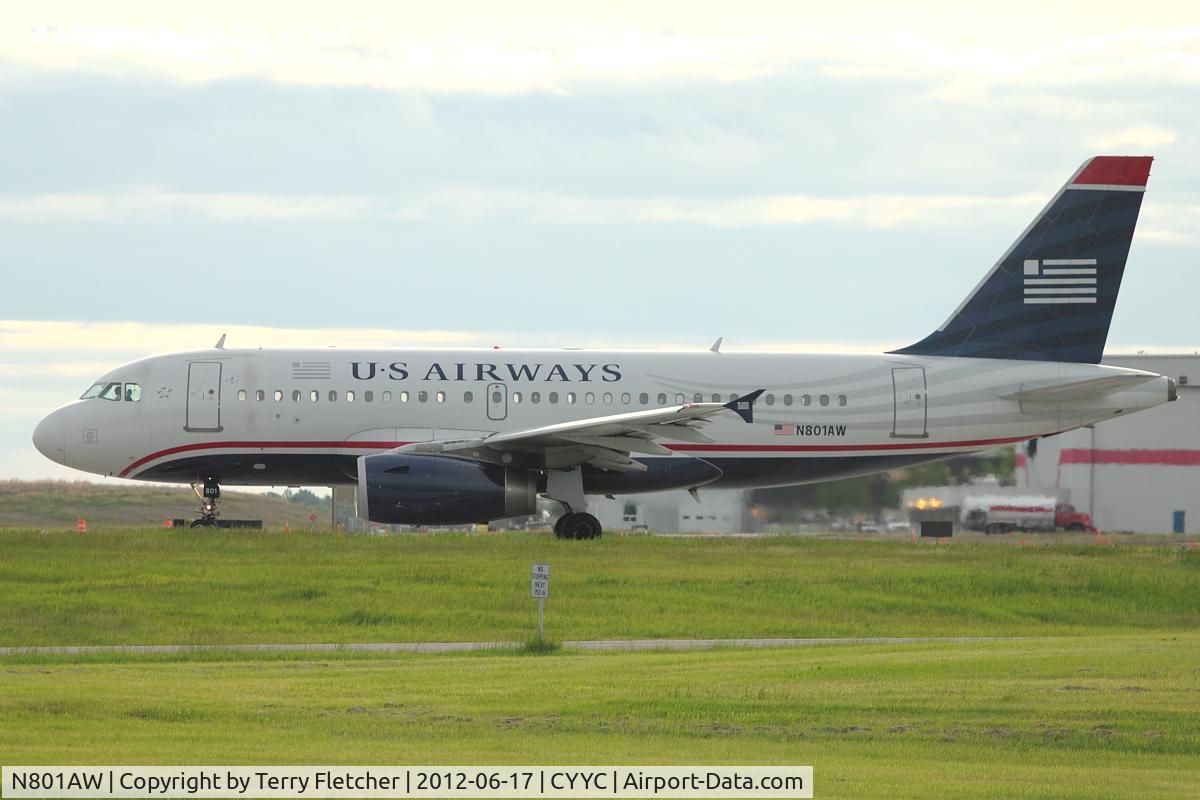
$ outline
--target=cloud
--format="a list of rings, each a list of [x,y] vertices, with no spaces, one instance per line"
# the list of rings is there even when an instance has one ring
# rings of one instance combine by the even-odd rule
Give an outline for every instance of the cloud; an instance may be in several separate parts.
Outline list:
[[[1135,234],[1139,238],[1158,241],[1186,243],[1200,241],[1200,205],[1176,204],[1153,202],[1146,202]]]
[[[216,221],[387,218],[404,220],[475,221],[486,219],[511,219],[538,224],[686,223],[725,228],[805,224],[849,220],[868,227],[891,227],[909,224],[945,224],[947,213],[965,214],[1003,206],[1036,205],[1038,196],[876,195],[844,198],[786,194],[702,200],[678,197],[601,197],[488,186],[453,186],[409,198],[190,193],[141,191],[127,194],[49,194],[26,197],[0,196],[0,220],[35,222],[71,220],[105,220],[170,215],[199,215]]]
[[[929,0],[898,5],[881,1],[815,7],[805,3],[712,4],[701,12],[694,4],[588,2],[559,6],[549,15],[541,3],[512,1],[501,6],[396,6],[349,3],[322,11],[271,3],[257,4],[253,15],[238,3],[205,3],[202,13],[172,4],[143,4],[98,16],[87,5],[69,4],[61,11],[46,3],[9,11],[0,51],[10,61],[55,69],[152,72],[190,83],[248,77],[312,85],[362,86],[442,92],[570,92],[574,86],[594,81],[741,81],[779,73],[800,64],[839,78],[932,77],[951,85],[1095,83],[1134,73],[1152,80],[1200,80],[1200,31],[1195,10],[1171,3],[1089,8],[1087,13],[1030,1],[1007,3],[1002,10],[978,4],[951,9]]]
[[[1091,140],[1091,144],[1101,150],[1109,151],[1129,147],[1134,148],[1151,149],[1175,143],[1177,135],[1174,131],[1153,125],[1141,125],[1128,128],[1109,134],[1096,137]]]
[[[364,198],[336,196],[277,195],[254,193],[194,193],[145,190],[126,193],[92,193],[46,194],[27,197],[0,196],[0,219],[31,222],[58,220],[98,220],[168,214],[192,214],[219,221],[248,220],[292,220],[318,217],[323,218],[348,217],[362,212],[366,205]]]

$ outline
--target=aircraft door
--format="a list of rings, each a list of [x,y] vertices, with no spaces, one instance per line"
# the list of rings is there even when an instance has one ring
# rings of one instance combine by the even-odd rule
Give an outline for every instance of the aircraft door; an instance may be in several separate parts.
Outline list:
[[[508,395],[507,384],[495,383],[487,386],[486,393],[487,415],[488,419],[497,421],[505,419],[507,415]]]
[[[920,367],[892,368],[894,392],[894,412],[893,437],[914,437],[919,438],[927,436],[927,389],[924,369]]]
[[[187,406],[185,430],[191,432],[217,432],[222,430],[220,422],[220,395],[222,366],[220,362],[190,362],[188,373]]]

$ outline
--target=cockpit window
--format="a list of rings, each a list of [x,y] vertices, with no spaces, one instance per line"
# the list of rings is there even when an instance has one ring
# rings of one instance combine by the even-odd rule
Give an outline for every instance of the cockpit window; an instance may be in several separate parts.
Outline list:
[[[112,401],[119,401],[138,402],[143,398],[140,384],[136,383],[106,382],[99,382],[94,384],[85,391],[80,399],[90,399],[97,398]]]

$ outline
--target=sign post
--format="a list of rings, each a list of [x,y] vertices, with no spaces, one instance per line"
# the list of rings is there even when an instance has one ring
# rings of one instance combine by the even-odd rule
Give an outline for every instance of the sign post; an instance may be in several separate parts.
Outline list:
[[[533,564],[531,575],[531,596],[538,600],[538,636],[539,640],[544,638],[544,601],[549,596],[550,568],[549,564]]]

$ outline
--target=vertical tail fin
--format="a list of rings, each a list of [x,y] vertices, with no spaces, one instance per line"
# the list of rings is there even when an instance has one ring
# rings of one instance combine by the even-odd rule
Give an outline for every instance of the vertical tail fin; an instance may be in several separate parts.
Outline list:
[[[1151,165],[1152,157],[1097,156],[1086,161],[943,325],[920,342],[892,352],[905,354],[1096,363],[1100,362]]]

